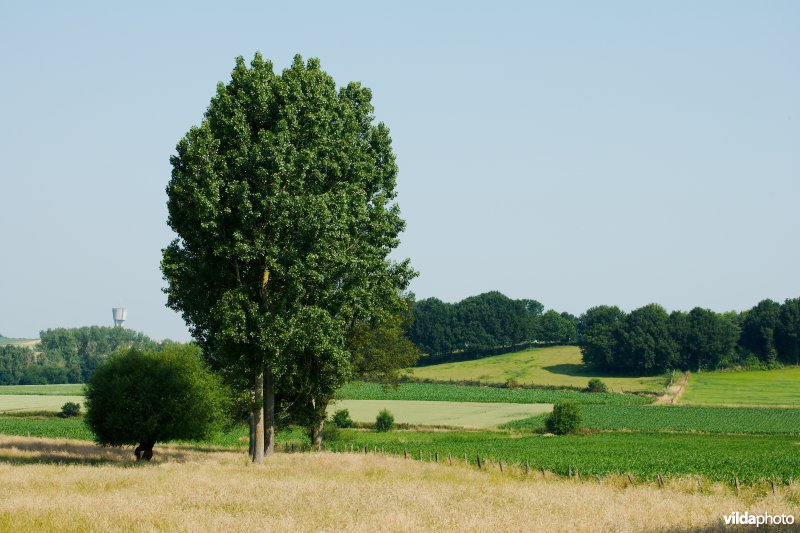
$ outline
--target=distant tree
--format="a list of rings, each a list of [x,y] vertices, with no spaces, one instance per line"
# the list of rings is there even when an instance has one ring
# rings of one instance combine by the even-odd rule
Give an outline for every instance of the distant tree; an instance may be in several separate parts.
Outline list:
[[[754,355],[762,362],[769,364],[775,362],[778,356],[775,344],[775,331],[779,325],[781,310],[781,305],[769,298],[760,302],[746,313],[742,327],[739,343],[745,351]]]
[[[615,306],[599,306],[588,309],[579,319],[579,342],[584,363],[590,366],[603,370],[610,370],[617,369],[621,366],[618,355],[620,349],[619,342],[620,332],[625,322],[625,313]]]
[[[629,373],[654,374],[661,373],[674,366],[678,358],[678,347],[671,334],[669,324],[669,316],[661,305],[649,304],[631,312],[626,318],[624,332],[621,338],[623,342],[622,350],[623,370]]]
[[[59,416],[62,418],[70,418],[79,416],[81,411],[81,404],[74,402],[65,402],[62,406]]]
[[[413,324],[408,334],[410,339],[425,355],[439,355],[452,352],[455,348],[454,323],[452,304],[446,303],[436,298],[428,298],[416,302],[413,306]]]
[[[788,299],[781,306],[779,318],[775,332],[776,347],[780,360],[787,364],[800,364],[800,298]]]
[[[727,318],[710,310],[697,307],[687,314],[687,336],[679,340],[685,369],[716,369],[722,361],[728,358],[734,352],[739,335],[738,328]]]
[[[196,439],[208,437],[221,427],[228,408],[229,397],[217,376],[208,370],[203,362],[198,348],[191,345],[175,345],[160,352],[152,351],[142,352],[134,349],[118,352],[100,364],[85,386],[86,423],[95,434],[98,444],[116,446],[139,444],[135,452],[137,459],[151,459],[154,443],[176,439]]]
[[[539,319],[539,335],[538,340],[546,342],[565,343],[574,342],[577,337],[577,328],[574,318],[570,315],[565,315],[553,310],[547,310]]]

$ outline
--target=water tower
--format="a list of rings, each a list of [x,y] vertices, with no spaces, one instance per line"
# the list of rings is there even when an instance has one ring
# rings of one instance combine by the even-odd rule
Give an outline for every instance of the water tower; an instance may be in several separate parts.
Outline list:
[[[112,312],[115,326],[119,327],[123,327],[124,322],[127,318],[127,308],[112,308]]]

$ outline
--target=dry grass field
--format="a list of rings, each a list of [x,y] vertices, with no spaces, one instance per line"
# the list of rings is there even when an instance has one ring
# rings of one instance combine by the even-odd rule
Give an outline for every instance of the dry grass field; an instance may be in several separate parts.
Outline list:
[[[735,511],[800,514],[800,485],[779,488],[778,495],[746,488],[738,498],[724,487],[707,485],[701,492],[693,479],[669,481],[663,490],[651,485],[627,487],[624,478],[572,481],[534,474],[527,478],[520,472],[479,471],[459,465],[444,466],[370,454],[277,454],[261,466],[250,466],[244,454],[170,446],[157,448],[153,464],[134,464],[130,450],[100,449],[90,443],[0,436],[0,530],[5,531],[230,531],[253,530],[286,531],[418,531],[422,530],[513,531],[651,531],[698,529],[723,529],[721,515]]]

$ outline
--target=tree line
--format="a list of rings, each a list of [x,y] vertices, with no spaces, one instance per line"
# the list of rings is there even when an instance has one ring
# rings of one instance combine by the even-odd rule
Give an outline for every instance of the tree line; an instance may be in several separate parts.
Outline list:
[[[424,355],[420,362],[424,364],[426,359],[449,354],[478,354],[500,349],[508,349],[529,342],[559,343],[566,344],[577,341],[577,318],[569,313],[552,310],[544,311],[544,306],[540,302],[530,299],[511,299],[496,290],[463,299],[456,303],[446,303],[436,298],[426,298],[415,303],[413,309],[413,324],[409,332],[409,337]]]
[[[676,311],[669,313],[659,305],[651,303],[627,314],[615,306],[600,306],[589,309],[578,319],[578,336],[584,362],[598,370],[634,374],[658,374],[670,369],[691,370],[709,370],[739,366],[771,368],[783,364],[800,365],[800,298],[786,300],[783,304],[767,299],[762,301],[747,311],[720,313],[697,307],[688,312]]]
[[[119,348],[156,349],[165,343],[158,343],[142,333],[122,328],[112,327],[89,326],[77,328],[55,328],[40,332],[41,343],[34,348],[10,345],[0,346],[0,385],[54,384],[67,383],[84,383],[93,373],[98,364]]]

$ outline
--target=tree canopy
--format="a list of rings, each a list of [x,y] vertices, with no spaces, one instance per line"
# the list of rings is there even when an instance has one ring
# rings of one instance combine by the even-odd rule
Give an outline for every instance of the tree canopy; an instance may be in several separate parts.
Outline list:
[[[339,88],[315,58],[305,63],[299,55],[280,75],[258,53],[248,67],[243,58],[237,58],[229,83],[220,83],[200,125],[192,128],[178,144],[168,189],[169,225],[179,236],[164,250],[162,264],[169,306],[180,312],[215,367],[229,374],[245,375],[254,395],[254,421],[260,425],[262,391],[267,414],[263,447],[271,452],[276,387],[298,388],[289,392],[313,410],[320,428],[328,401],[353,370],[348,341],[355,327],[376,322],[404,308],[403,292],[415,274],[407,261],[393,262],[388,257],[405,225],[394,198],[397,169],[388,128],[374,120],[371,91],[355,82]],[[254,446],[254,460],[260,461],[261,442]]]

